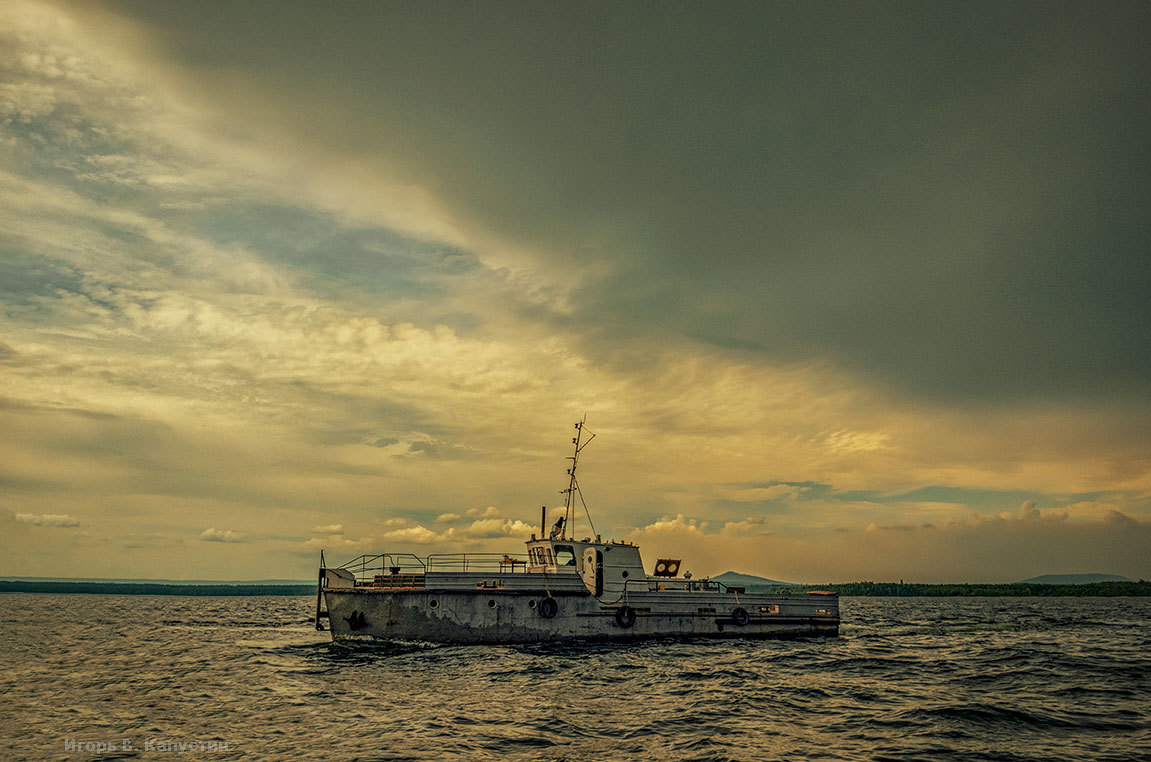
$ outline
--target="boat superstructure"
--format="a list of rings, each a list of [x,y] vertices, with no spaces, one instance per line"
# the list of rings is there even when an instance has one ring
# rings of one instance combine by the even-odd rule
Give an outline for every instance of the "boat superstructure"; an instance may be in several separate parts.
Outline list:
[[[629,542],[602,541],[587,516],[592,535],[579,540],[571,538],[577,496],[587,512],[576,478],[580,452],[586,444],[583,421],[577,423],[564,512],[545,537],[546,519],[541,519],[541,533],[527,541],[524,554],[461,553],[420,556],[403,553],[364,555],[333,569],[326,566],[321,553],[316,620],[318,630],[327,617],[333,639],[368,638],[456,643],[532,642],[586,638],[625,639],[648,637],[768,637],[838,635],[838,595],[824,592],[792,593],[753,593],[709,579],[692,579],[690,574],[679,575],[680,559],[658,558],[651,575],[646,573],[639,547]]]

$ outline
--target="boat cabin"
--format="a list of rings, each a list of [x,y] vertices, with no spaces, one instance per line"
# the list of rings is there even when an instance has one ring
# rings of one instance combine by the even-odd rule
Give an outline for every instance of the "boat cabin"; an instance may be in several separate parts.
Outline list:
[[[601,542],[588,539],[577,541],[562,539],[534,539],[527,542],[528,563],[527,573],[570,574],[579,574],[589,590],[599,597],[606,590],[622,591],[631,579],[637,584],[646,578],[638,546],[624,542]]]

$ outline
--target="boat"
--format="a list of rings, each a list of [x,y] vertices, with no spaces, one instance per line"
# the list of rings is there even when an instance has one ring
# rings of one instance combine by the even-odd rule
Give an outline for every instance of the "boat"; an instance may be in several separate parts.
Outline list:
[[[321,550],[315,623],[323,631],[325,618],[333,640],[417,641],[439,643],[522,643],[589,639],[630,640],[645,638],[770,638],[838,635],[839,617],[838,594],[831,592],[752,592],[708,578],[694,579],[689,571],[680,575],[681,558],[658,558],[648,575],[638,546],[627,541],[602,540],[595,530],[576,477],[580,453],[596,435],[586,436],[585,419],[576,424],[563,513],[546,534],[546,508],[541,510],[540,535],[532,534],[524,554],[488,553],[409,554],[389,552],[360,556],[337,567],[327,567]],[[578,496],[586,514],[592,535],[577,540],[572,536]]]

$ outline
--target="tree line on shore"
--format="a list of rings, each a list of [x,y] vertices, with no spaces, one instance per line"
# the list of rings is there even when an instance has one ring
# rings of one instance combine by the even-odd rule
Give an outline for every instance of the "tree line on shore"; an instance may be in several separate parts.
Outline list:
[[[85,594],[147,595],[220,596],[280,596],[315,595],[316,585],[270,584],[199,584],[125,583],[70,581],[0,581],[0,592]]]
[[[906,597],[925,596],[930,597],[1013,596],[1017,597],[1038,596],[1078,596],[1082,597],[1133,596],[1151,596],[1151,582],[1144,580],[1134,581],[1111,581],[1080,584],[1011,583],[999,584],[978,583],[974,584],[939,584],[865,581],[792,587],[791,591],[823,590],[834,591],[843,596],[884,597]],[[764,592],[777,589],[756,586],[749,588],[749,592]]]

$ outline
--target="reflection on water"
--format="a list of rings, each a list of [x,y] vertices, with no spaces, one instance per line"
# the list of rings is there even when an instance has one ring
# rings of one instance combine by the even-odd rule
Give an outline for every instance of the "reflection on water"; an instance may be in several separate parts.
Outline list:
[[[0,733],[6,759],[171,759],[155,741],[227,742],[228,751],[187,751],[182,759],[424,759],[457,756],[473,759],[842,759],[1075,759],[1128,760],[1151,757],[1151,599],[843,599],[841,638],[786,641],[653,641],[623,644],[472,646],[333,644],[311,628],[311,598],[196,598],[8,594],[0,596],[4,636],[0,643]],[[115,751],[86,752],[83,743],[119,743]]]

